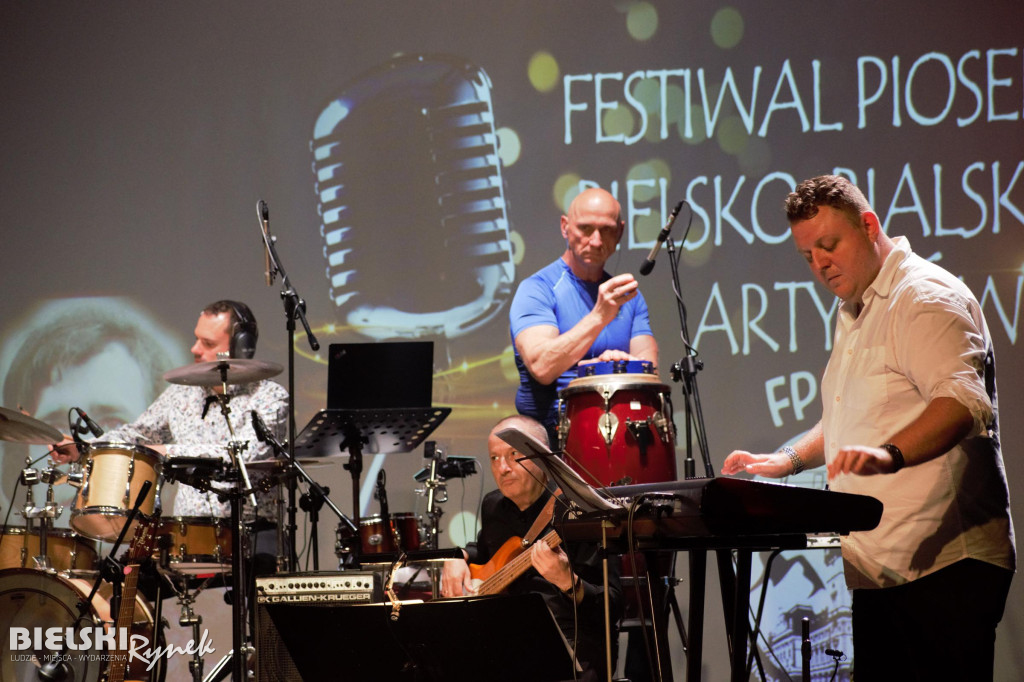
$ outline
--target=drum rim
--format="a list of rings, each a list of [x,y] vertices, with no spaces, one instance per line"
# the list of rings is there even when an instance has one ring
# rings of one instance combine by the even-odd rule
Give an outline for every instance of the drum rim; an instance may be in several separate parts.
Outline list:
[[[95,540],[91,539],[72,528],[62,528],[52,528],[48,529],[48,536],[53,535],[59,537],[72,537],[89,542],[95,542]],[[25,535],[29,532],[26,526],[18,525],[20,526],[7,526],[2,535]],[[31,534],[37,536],[39,535],[39,531],[35,530]]]
[[[376,523],[381,523],[383,520],[382,514],[378,514],[360,517],[360,526],[369,525]],[[414,512],[389,512],[389,518],[393,519],[398,518],[412,518],[418,521],[422,517]]]
[[[119,507],[101,506],[90,506],[79,509],[72,509],[71,514],[71,519],[86,515],[98,514],[104,516],[111,516],[128,517],[132,510]],[[141,520],[152,521],[157,518],[157,514],[146,514],[140,510],[137,515]],[[81,531],[74,529],[80,536],[88,538],[91,536],[83,535]]]
[[[184,521],[188,525],[221,525],[231,529],[230,519],[226,517],[208,516],[165,516],[161,515],[157,523],[158,528],[168,523],[180,524]]]
[[[596,361],[577,364],[577,378],[587,378],[591,376],[628,375],[653,375],[655,363],[650,360],[606,360],[602,361]],[[601,367],[611,367],[621,363],[626,363],[627,367],[634,364],[640,365],[647,371],[639,372],[599,372],[586,373],[586,369],[590,367],[596,368]],[[582,375],[578,372],[585,372]]]
[[[93,450],[113,450],[122,452],[99,453],[102,454],[122,454],[123,452],[130,451],[150,457],[162,464],[166,457],[155,450],[146,445],[115,441],[106,442],[94,441],[85,443],[87,451],[83,454],[83,458],[91,458],[93,455]]]
[[[560,398],[580,392],[596,390],[600,387],[607,386],[615,390],[647,389],[654,388],[662,392],[668,392],[671,388],[662,382],[657,376],[640,374],[607,374],[582,377],[571,380],[567,386],[559,392]]]

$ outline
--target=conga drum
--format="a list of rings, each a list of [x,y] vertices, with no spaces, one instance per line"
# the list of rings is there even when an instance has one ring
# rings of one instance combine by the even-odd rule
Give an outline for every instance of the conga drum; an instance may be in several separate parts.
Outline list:
[[[559,445],[566,455],[567,463],[591,485],[598,486],[676,481],[675,435],[669,386],[659,381],[649,361],[614,361],[580,365],[576,376],[560,394],[559,417]]]
[[[580,365],[575,378],[560,392],[559,421],[559,440],[568,465],[579,473],[584,480],[593,486],[654,483],[676,480],[675,426],[673,422],[670,387],[658,380],[650,361],[612,361]],[[650,620],[650,608],[643,599],[637,599],[637,583],[631,566],[636,562],[640,590],[646,592],[646,563],[651,560],[654,574],[668,578],[674,574],[674,553],[662,553],[649,556],[638,552],[635,557],[627,554],[620,556],[622,583],[625,598],[623,628],[628,629],[643,619]]]

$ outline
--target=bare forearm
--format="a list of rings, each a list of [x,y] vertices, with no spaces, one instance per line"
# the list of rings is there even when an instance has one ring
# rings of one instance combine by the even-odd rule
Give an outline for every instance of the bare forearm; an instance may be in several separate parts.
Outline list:
[[[600,318],[593,314],[588,314],[569,330],[560,335],[554,327],[530,328],[520,333],[516,340],[517,349],[531,375],[540,383],[547,385],[557,380],[559,376],[579,362],[591,347],[604,327]]]

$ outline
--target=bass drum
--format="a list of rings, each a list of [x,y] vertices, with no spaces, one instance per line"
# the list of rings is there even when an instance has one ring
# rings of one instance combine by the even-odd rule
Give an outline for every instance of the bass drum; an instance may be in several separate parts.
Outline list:
[[[67,628],[73,628],[74,643],[82,643],[81,631],[88,628],[91,639],[96,626],[113,627],[109,601],[112,586],[104,582],[78,624],[78,603],[86,598],[93,587],[90,580],[64,578],[44,571],[16,568],[0,571],[0,631],[5,635],[0,643],[0,679],[4,682],[38,682],[40,668],[58,657],[71,670],[63,679],[79,682],[98,682],[104,679],[111,653],[106,649],[67,650],[46,647],[46,628],[62,628],[61,637],[65,636]],[[139,645],[136,638],[136,652],[149,657],[153,643],[154,622],[152,610],[141,596],[136,596],[131,635],[144,637],[147,643]],[[146,661],[135,660],[130,662],[124,679],[152,682],[163,682],[163,677],[152,678]],[[33,640],[28,647],[18,646],[11,628],[24,628],[26,633],[42,632],[42,648],[35,648]]]

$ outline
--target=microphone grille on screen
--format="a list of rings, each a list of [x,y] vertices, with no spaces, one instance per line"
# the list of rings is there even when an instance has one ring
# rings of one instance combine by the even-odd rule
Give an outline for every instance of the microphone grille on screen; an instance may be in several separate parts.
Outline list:
[[[497,315],[510,297],[515,274],[491,98],[491,81],[482,69],[452,56],[402,56],[384,63],[351,82],[323,108],[315,124],[311,147],[330,295],[348,325],[368,338],[458,337],[479,328]]]

